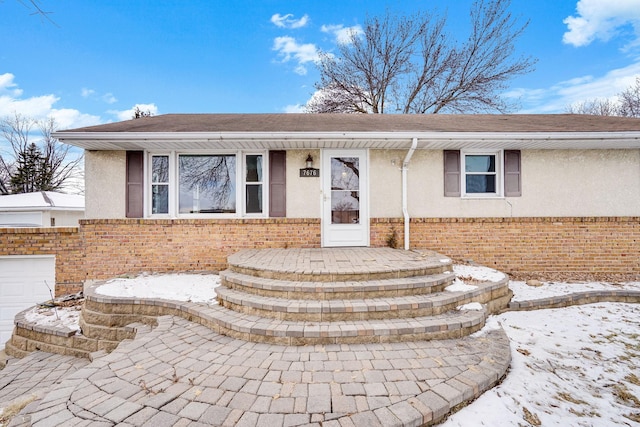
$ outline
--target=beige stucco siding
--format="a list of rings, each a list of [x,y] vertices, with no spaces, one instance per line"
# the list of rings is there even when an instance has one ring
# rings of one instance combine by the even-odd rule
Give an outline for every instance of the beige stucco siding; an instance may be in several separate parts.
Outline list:
[[[126,169],[126,151],[92,151],[86,150],[85,155],[85,218],[90,219],[108,219],[125,217]]]
[[[634,216],[640,214],[640,150],[526,150],[521,152],[522,197],[487,199],[443,197],[443,151],[417,151],[410,165],[408,190],[409,194],[409,212],[412,217],[501,217],[572,216]]]
[[[321,177],[299,177],[299,170],[305,167],[305,161],[309,153],[314,158],[314,168],[320,168],[321,158],[319,150],[288,150],[286,157],[286,205],[287,217],[292,218],[320,218],[321,210]]]
[[[407,152],[400,150],[369,150],[370,171],[369,173],[370,181],[369,188],[371,217],[375,218],[402,217],[402,164]]]
[[[640,150],[525,150],[521,151],[522,197],[480,199],[443,196],[443,152],[439,150],[417,150],[411,159],[408,171],[408,208],[411,217],[510,217],[565,216],[640,216]],[[125,218],[126,156],[125,151],[87,151],[85,155],[86,195],[85,218]],[[369,205],[371,218],[398,218],[402,216],[402,163],[407,150],[369,150]],[[321,218],[321,177],[301,178],[298,171],[304,167],[308,153],[314,157],[314,167],[322,168],[320,150],[287,150],[287,218]]]

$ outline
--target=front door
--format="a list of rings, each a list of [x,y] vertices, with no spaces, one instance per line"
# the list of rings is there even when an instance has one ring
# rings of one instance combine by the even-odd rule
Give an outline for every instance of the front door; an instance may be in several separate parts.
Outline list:
[[[323,150],[322,170],[323,194],[322,238],[324,247],[352,246],[369,246],[368,182],[367,171],[368,171],[367,150]]]

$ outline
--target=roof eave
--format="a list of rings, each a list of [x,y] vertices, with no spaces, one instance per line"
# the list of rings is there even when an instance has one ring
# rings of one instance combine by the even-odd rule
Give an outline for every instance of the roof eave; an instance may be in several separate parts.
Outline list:
[[[186,148],[193,143],[195,149],[197,144],[243,142],[243,148],[322,148],[332,146],[331,143],[348,141],[364,148],[409,148],[414,137],[418,139],[420,149],[457,149],[478,147],[489,148],[534,149],[629,149],[640,148],[640,131],[598,132],[435,132],[431,131],[373,132],[290,132],[56,132],[52,135],[64,143],[91,150],[133,150],[156,149],[168,142],[182,142]]]

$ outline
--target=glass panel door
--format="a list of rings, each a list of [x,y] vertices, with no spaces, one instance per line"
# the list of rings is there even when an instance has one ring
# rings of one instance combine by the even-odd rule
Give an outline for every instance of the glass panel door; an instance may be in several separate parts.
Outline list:
[[[359,189],[360,185],[360,172],[359,157],[331,157],[331,220],[332,224],[358,224],[360,221],[360,193]]]
[[[322,179],[323,209],[322,225],[323,239],[323,246],[327,247],[344,246],[369,246],[369,226],[367,192],[367,150],[335,150],[323,150],[323,158],[321,174]]]

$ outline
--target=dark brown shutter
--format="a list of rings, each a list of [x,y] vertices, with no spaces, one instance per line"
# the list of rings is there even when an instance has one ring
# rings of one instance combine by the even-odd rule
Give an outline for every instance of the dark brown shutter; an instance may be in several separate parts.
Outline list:
[[[286,217],[286,151],[269,151],[269,217]]]
[[[126,218],[143,218],[143,165],[144,155],[142,151],[126,151]]]
[[[504,191],[506,197],[518,197],[522,195],[521,186],[521,152],[518,150],[504,150]]]
[[[460,186],[461,165],[460,158],[460,150],[444,150],[444,197],[458,197],[461,195]]]

